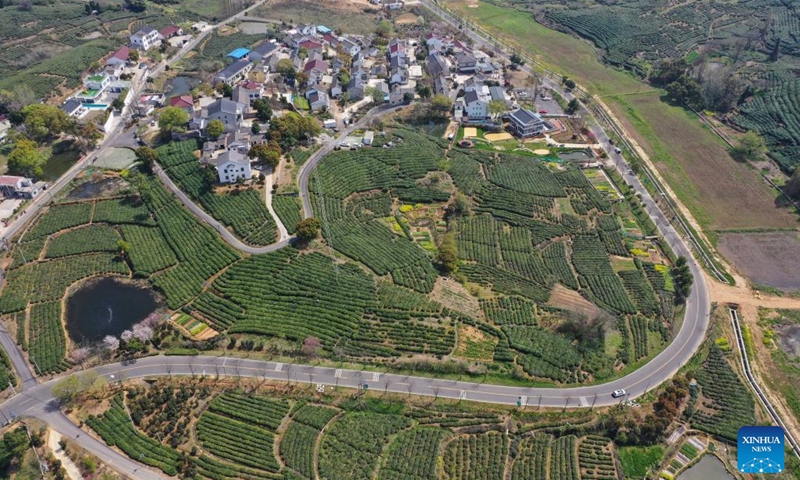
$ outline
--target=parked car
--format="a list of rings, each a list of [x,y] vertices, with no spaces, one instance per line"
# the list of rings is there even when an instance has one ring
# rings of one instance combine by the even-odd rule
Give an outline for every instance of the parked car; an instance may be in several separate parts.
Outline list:
[[[618,148],[615,148],[614,150],[616,154],[620,154],[621,152],[622,151]]]
[[[546,110],[541,110],[540,109],[539,114],[546,114],[549,112]]]
[[[624,389],[618,389],[613,392],[612,395],[613,398],[619,398],[624,396],[628,394],[627,393]]]

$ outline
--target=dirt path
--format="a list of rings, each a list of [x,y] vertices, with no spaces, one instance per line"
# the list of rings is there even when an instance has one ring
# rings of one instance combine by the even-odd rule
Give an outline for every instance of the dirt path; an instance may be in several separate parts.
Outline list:
[[[265,173],[265,200],[267,208],[277,225],[279,232],[279,237],[278,241],[283,241],[289,238],[288,231],[273,208],[272,203],[272,190],[274,170],[272,168],[269,173]]]
[[[64,452],[59,443],[62,437],[59,433],[50,429],[48,439],[48,446],[53,453],[57,460],[61,461],[61,464],[67,472],[67,477],[73,480],[83,480],[83,477],[80,471],[69,456]]]

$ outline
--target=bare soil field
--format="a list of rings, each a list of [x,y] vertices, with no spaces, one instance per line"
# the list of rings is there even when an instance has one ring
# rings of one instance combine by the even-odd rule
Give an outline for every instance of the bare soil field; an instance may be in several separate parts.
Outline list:
[[[795,290],[800,290],[800,234],[793,232],[772,232],[768,233],[730,233],[721,235],[718,244],[719,251],[738,269],[740,273],[756,284],[761,284],[788,291]]]
[[[550,306],[574,312],[585,316],[592,320],[596,319],[604,315],[604,312],[598,307],[583,297],[578,292],[569,289],[557,283],[551,292],[547,305]]]
[[[299,22],[309,24],[324,25],[332,29],[341,29],[344,33],[365,34],[373,32],[378,24],[378,16],[367,14],[365,10],[370,9],[378,11],[374,5],[370,5],[366,0],[329,0],[323,3],[306,0],[269,0],[253,11],[249,16],[285,21],[291,23]]]

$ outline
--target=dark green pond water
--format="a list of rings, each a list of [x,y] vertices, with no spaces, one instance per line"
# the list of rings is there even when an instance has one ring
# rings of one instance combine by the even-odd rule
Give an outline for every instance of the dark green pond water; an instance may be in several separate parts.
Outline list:
[[[151,290],[114,278],[106,277],[88,282],[66,300],[66,328],[72,341],[79,344],[100,342],[106,335],[118,336],[123,332],[144,319],[158,308],[158,300]]]

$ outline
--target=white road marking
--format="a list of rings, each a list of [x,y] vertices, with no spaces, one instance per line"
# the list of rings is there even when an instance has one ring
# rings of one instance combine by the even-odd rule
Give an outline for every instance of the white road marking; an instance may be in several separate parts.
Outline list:
[[[589,405],[588,401],[587,401],[586,397],[582,396],[580,397],[579,398],[579,402],[582,407],[588,407]]]
[[[528,398],[527,396],[521,396],[519,399],[520,406],[527,406]]]
[[[378,372],[373,372],[372,379],[372,381],[376,382],[379,381],[380,375],[380,373]]]
[[[342,369],[336,369],[334,374],[335,378],[341,378],[342,376]]]
[[[465,390],[460,390],[458,399],[461,400],[465,400],[467,395],[467,391]]]
[[[276,363],[274,371],[277,372],[281,372],[283,368],[284,363],[277,362],[279,363]]]

